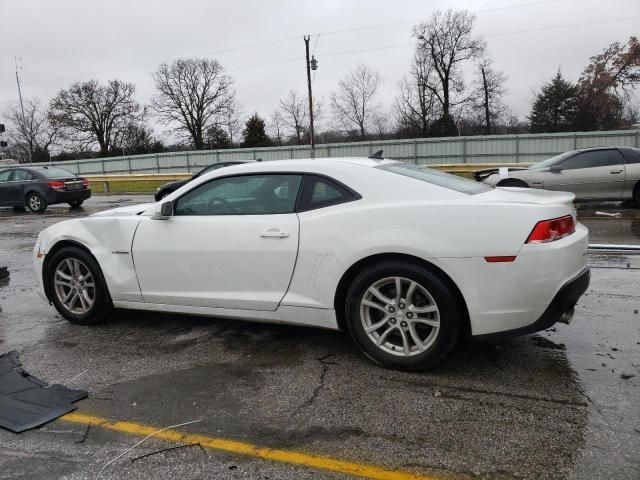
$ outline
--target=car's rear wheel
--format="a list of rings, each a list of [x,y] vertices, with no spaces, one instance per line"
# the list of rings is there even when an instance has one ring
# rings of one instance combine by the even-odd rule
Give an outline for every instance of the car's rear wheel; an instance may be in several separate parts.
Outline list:
[[[83,204],[84,200],[77,200],[73,201],[67,203],[73,208],[77,208],[79,207]]]
[[[26,202],[27,206],[32,212],[36,213],[40,213],[46,210],[47,204],[43,196],[36,192],[30,192],[26,198]]]
[[[87,325],[97,323],[107,318],[113,309],[107,286],[99,266],[93,257],[82,249],[75,247],[65,247],[54,253],[49,262],[45,277],[51,298],[59,313],[66,319],[73,323]]]
[[[462,317],[460,308],[446,284],[436,275],[430,271],[414,264],[394,261],[374,265],[361,272],[354,280],[348,292],[346,311],[348,328],[355,342],[367,357],[384,367],[408,370],[424,370],[434,367],[454,346],[461,328]]]

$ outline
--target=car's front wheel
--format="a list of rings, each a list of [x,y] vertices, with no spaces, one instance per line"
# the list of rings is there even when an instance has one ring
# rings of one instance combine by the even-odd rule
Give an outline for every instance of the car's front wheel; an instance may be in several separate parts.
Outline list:
[[[435,366],[453,347],[459,335],[462,322],[462,311],[449,287],[436,275],[429,270],[411,263],[393,261],[374,265],[364,270],[355,278],[348,292],[346,313],[349,330],[355,342],[368,357],[382,366],[406,370],[424,370]]]
[[[30,192],[27,196],[26,200],[27,206],[32,212],[36,213],[40,213],[46,210],[47,204],[43,196],[36,192]]]
[[[45,279],[51,299],[59,313],[66,319],[73,323],[88,325],[100,322],[109,316],[113,308],[110,296],[103,276],[99,266],[93,257],[82,249],[75,247],[64,247],[53,254],[52,258],[47,262],[48,267],[45,273]]]

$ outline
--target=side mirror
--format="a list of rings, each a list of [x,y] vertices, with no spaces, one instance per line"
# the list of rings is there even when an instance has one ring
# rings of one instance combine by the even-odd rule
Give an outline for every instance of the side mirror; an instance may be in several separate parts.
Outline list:
[[[169,201],[165,202],[161,204],[160,212],[155,214],[152,218],[158,220],[168,220],[172,215],[173,217],[173,203]]]
[[[549,172],[554,173],[559,173],[563,170],[562,166],[558,165],[553,165],[549,168]]]

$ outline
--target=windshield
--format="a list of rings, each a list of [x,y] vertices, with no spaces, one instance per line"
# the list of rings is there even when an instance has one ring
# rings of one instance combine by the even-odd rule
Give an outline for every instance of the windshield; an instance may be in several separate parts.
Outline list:
[[[530,169],[539,169],[549,167],[553,165],[557,162],[563,160],[569,156],[573,154],[573,152],[567,152],[562,154],[554,156],[538,163],[532,165],[527,168]]]
[[[38,173],[43,177],[52,179],[59,178],[64,178],[75,177],[76,175],[70,172],[60,168],[52,167],[47,167],[38,169]]]
[[[443,187],[462,193],[471,195],[488,191],[492,189],[493,187],[455,175],[429,168],[420,167],[416,165],[401,163],[396,164],[388,164],[375,167],[381,169]]]

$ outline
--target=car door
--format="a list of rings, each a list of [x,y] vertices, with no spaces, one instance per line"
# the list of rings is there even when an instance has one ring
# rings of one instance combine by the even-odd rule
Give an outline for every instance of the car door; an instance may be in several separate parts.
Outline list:
[[[8,206],[13,204],[10,201],[10,192],[11,190],[9,182],[10,177],[12,173],[12,170],[6,170],[0,171],[0,206]]]
[[[580,152],[555,165],[560,167],[561,171],[549,171],[544,174],[544,188],[549,190],[568,191],[575,193],[578,200],[602,199],[616,199],[621,198],[625,180],[625,168],[622,157],[617,149],[604,149]]]
[[[14,169],[9,179],[7,195],[11,204],[14,205],[24,205],[28,185],[34,178],[32,174],[26,170],[20,169]]]
[[[164,304],[272,311],[276,309],[286,292],[293,273],[298,250],[299,220],[294,208],[303,175],[274,173],[229,176],[212,180],[196,187],[172,202],[174,214],[164,221],[148,217],[143,218],[135,234],[132,251],[142,295],[145,302]]]

